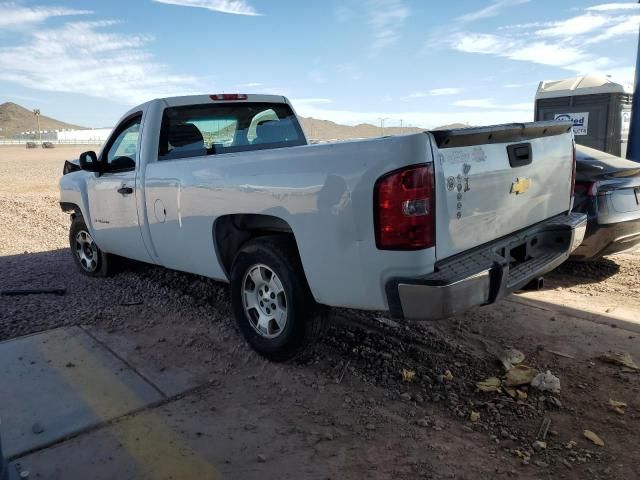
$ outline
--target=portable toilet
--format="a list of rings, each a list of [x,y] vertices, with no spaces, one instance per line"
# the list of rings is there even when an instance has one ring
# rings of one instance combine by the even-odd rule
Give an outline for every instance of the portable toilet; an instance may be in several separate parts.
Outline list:
[[[625,158],[630,123],[632,96],[632,86],[614,82],[606,76],[596,75],[588,75],[553,81],[541,81],[538,87],[535,100],[535,120],[572,120],[576,143]]]

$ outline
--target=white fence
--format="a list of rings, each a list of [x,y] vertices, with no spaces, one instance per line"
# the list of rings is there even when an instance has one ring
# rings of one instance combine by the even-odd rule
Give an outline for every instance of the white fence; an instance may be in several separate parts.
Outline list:
[[[41,142],[37,140],[22,139],[18,140],[12,139],[0,139],[0,145],[24,145],[30,142],[40,146],[40,143],[46,142],[51,143],[55,145],[100,145],[104,142],[98,140],[86,139],[78,140],[80,139],[50,140],[44,140]]]

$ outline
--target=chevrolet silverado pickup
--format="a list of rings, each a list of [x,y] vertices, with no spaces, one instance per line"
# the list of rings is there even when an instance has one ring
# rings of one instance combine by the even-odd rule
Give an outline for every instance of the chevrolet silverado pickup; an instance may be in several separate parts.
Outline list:
[[[388,311],[395,318],[422,320],[450,317],[475,306],[490,304],[533,281],[563,262],[584,238],[586,216],[571,212],[575,166],[573,135],[569,123],[542,122],[435,131],[407,135],[309,145],[291,104],[285,97],[268,95],[222,94],[155,99],[134,108],[124,115],[99,153],[85,151],[77,164],[68,164],[60,181],[60,207],[72,215],[69,237],[72,257],[82,273],[93,276],[107,275],[116,257],[125,257],[230,283],[232,311],[246,340],[259,354],[280,361],[299,353],[322,332],[329,306]]]

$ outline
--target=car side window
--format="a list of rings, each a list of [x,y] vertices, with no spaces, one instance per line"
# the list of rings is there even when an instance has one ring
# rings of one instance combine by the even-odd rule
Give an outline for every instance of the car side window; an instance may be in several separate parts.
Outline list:
[[[137,155],[139,134],[141,122],[141,116],[137,116],[126,121],[117,130],[118,132],[109,143],[102,155],[105,162],[108,166],[108,171],[124,171],[134,169],[136,161]]]

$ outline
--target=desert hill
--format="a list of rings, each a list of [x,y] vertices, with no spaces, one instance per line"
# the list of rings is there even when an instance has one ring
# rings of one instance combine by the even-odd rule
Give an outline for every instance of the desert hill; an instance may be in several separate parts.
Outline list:
[[[12,138],[17,134],[24,131],[37,131],[37,124],[35,116],[32,111],[12,102],[7,102],[0,105],[0,138]],[[43,131],[63,129],[80,129],[85,128],[70,124],[42,115],[40,115],[40,129]]]

